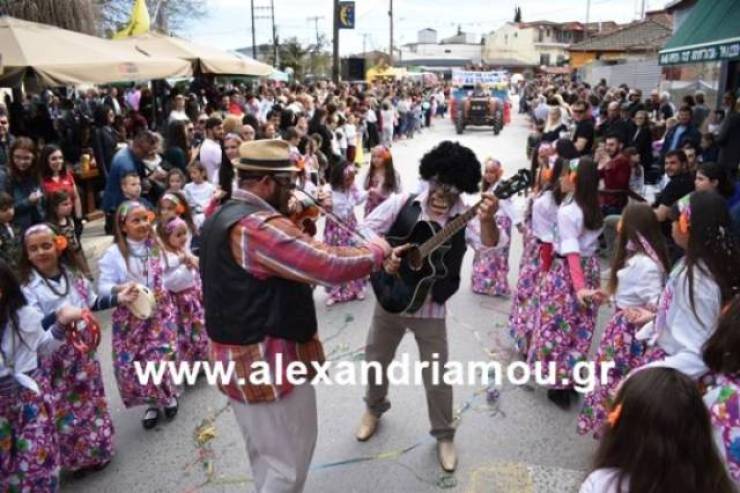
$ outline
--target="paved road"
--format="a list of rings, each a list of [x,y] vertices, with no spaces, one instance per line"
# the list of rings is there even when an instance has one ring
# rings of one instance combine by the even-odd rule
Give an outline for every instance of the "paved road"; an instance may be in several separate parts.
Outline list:
[[[306,492],[336,493],[386,491],[391,492],[430,492],[444,490],[459,492],[575,492],[585,474],[596,442],[576,434],[576,409],[566,413],[549,404],[543,391],[505,385],[498,400],[489,405],[483,385],[455,385],[454,394],[460,419],[456,441],[459,453],[459,469],[453,477],[444,476],[437,462],[434,443],[430,438],[423,387],[393,387],[390,394],[393,407],[384,417],[376,436],[367,443],[357,443],[352,434],[363,410],[362,387],[319,386],[319,437],[311,471],[306,487]],[[116,456],[107,469],[82,479],[65,479],[63,490],[79,492],[186,492],[253,491],[244,444],[225,397],[202,382],[184,393],[178,418],[151,431],[143,431],[140,422],[142,410],[123,409],[111,368],[110,331],[106,330],[101,348],[106,388],[116,428]],[[492,356],[504,362],[510,357],[509,340],[504,326],[511,302],[472,294],[468,283],[472,254],[465,256],[462,288],[449,303],[448,328],[451,361],[486,361]],[[528,129],[523,118],[515,115],[513,123],[496,138],[489,129],[471,129],[459,138],[448,121],[435,120],[434,126],[410,141],[402,141],[393,147],[394,159],[406,189],[416,189],[419,158],[436,143],[445,139],[459,140],[473,149],[482,161],[487,155],[501,159],[508,174],[528,165],[523,152]],[[337,360],[360,359],[374,302],[371,295],[364,301],[325,307],[325,292],[316,290],[320,331],[328,357]],[[211,422],[215,437],[199,448],[196,429],[205,420]],[[513,267],[509,281],[514,285],[521,248],[520,236],[514,235],[511,257]],[[407,353],[413,362],[419,357],[413,339],[407,335],[397,354]],[[106,245],[102,238],[88,237],[86,244],[99,250]],[[339,465],[330,464],[364,458],[373,458]],[[109,313],[102,316],[106,328],[110,326]]]

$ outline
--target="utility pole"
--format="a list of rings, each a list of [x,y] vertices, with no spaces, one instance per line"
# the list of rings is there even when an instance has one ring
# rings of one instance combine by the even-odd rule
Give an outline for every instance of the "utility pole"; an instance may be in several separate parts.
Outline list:
[[[643,20],[645,19],[646,13],[646,0],[642,0],[641,10],[641,14],[640,18]]]
[[[251,22],[252,42],[253,46],[252,47],[253,58],[257,61],[257,47],[256,42],[255,19],[255,13],[254,0],[251,0]]]
[[[335,84],[339,82],[339,11],[339,0],[334,0],[333,5],[333,55],[332,78]]]
[[[389,16],[390,22],[390,38],[389,61],[389,66],[393,66],[394,52],[394,34],[393,11],[393,0],[390,0]]]
[[[372,34],[368,33],[362,33],[363,43],[363,54],[364,56],[367,52],[366,46],[367,38]]]
[[[586,39],[589,38],[589,30],[590,12],[591,0],[587,0],[586,15],[585,35],[584,35]]]
[[[318,52],[319,46],[319,35],[318,22],[319,20],[323,20],[325,18],[322,16],[314,16],[306,18],[309,21],[313,21],[315,25],[316,39],[316,49]]]
[[[272,26],[272,33],[273,55],[273,64],[277,67],[279,64],[278,54],[279,55],[278,49],[277,36],[277,27],[275,23],[274,6],[274,0],[270,0],[270,6],[263,6],[255,7],[255,10],[262,11],[269,11],[269,14],[267,15],[254,16],[253,19],[264,19],[271,20]]]
[[[274,0],[270,0],[270,6],[272,23],[273,41],[274,67],[275,65],[276,69],[279,65],[278,53],[277,38],[277,31],[275,23],[274,6]]]

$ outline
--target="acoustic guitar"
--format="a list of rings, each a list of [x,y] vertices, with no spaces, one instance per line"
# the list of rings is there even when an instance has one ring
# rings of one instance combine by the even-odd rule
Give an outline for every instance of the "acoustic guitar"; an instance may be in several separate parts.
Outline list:
[[[371,275],[371,283],[377,299],[381,306],[390,313],[414,313],[421,307],[427,298],[436,280],[446,277],[448,270],[444,262],[444,257],[451,247],[448,241],[475,216],[482,199],[463,213],[451,220],[442,228],[437,222],[421,220],[417,222],[408,236],[385,238],[392,247],[408,244],[413,246],[403,254],[400,270],[395,274],[389,274],[382,270]],[[500,199],[506,199],[529,187],[532,183],[530,170],[522,169],[510,178],[499,182],[493,191],[494,196]]]

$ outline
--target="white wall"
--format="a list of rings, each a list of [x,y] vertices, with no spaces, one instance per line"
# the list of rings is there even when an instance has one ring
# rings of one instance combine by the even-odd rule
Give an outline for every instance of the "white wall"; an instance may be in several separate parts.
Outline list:
[[[401,48],[402,52],[402,56],[401,60],[407,61],[429,59],[469,59],[476,63],[480,63],[482,55],[481,50],[482,46],[478,44],[416,44],[409,46],[404,46]]]

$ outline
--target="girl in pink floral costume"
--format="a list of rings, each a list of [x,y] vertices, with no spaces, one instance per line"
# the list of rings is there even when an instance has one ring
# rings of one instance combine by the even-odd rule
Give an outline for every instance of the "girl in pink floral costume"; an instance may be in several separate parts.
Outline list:
[[[54,492],[59,490],[60,457],[53,410],[54,400],[47,372],[40,368],[39,357],[48,356],[63,345],[67,337],[66,330],[72,322],[82,318],[82,310],[65,305],[46,317],[35,308],[29,305],[14,273],[4,261],[0,262],[0,492]]]
[[[368,195],[365,204],[364,216],[367,217],[374,209],[388,198],[392,193],[401,193],[401,185],[400,178],[394,167],[392,155],[390,149],[382,145],[373,148],[371,152],[370,168],[367,173],[364,184],[364,188]]]
[[[510,295],[510,290],[508,282],[509,266],[509,243],[506,247],[489,250],[485,253],[476,249],[474,257],[471,282],[473,292],[486,295],[506,297]],[[505,232],[507,237],[511,237],[512,225],[516,225],[521,234],[523,230],[521,216],[510,199],[499,200],[499,208],[496,214],[495,219],[499,232]],[[484,172],[481,185],[481,191],[485,192],[494,190],[503,173],[501,163],[496,159],[488,158],[484,165]],[[470,224],[475,227],[476,222]]]
[[[543,265],[542,258],[550,259],[554,232],[556,225],[558,207],[563,198],[558,182],[562,167],[562,161],[553,156],[554,148],[545,142],[538,149],[535,185],[529,208],[529,227],[523,231],[523,250],[516,289],[512,302],[509,319],[509,329],[518,353],[525,359],[527,355],[536,312],[538,308],[538,289],[540,280],[550,267]]]
[[[141,384],[134,365],[163,364],[177,361],[177,321],[171,295],[164,286],[164,264],[162,251],[152,231],[154,214],[138,201],[126,201],[118,207],[115,220],[116,242],[107,249],[99,262],[99,292],[101,296],[111,295],[114,286],[133,281],[137,284],[138,297],[153,297],[154,304],[150,314],[140,310],[132,310],[133,306],[120,306],[113,312],[113,360],[116,379],[122,400],[126,407],[147,406],[142,422],[145,429],[151,429],[158,423],[162,409],[168,419],[174,418],[178,409],[178,392],[167,371],[159,385],[151,381]]]
[[[333,219],[327,216],[324,234],[324,240],[326,244],[334,246],[356,246],[356,240],[351,231],[357,229],[357,218],[355,212],[355,207],[364,202],[368,195],[366,191],[360,191],[355,184],[356,170],[354,164],[347,161],[343,161],[334,165],[331,170],[330,181],[332,192],[332,213],[343,222],[342,227]],[[344,302],[356,299],[361,301],[365,296],[365,287],[367,283],[367,279],[359,279],[338,285],[325,288],[329,294],[326,304],[330,306],[338,302]]]
[[[570,162],[560,177],[560,188],[567,196],[558,208],[556,228],[553,239],[553,260],[544,259],[542,264],[553,263],[540,281],[538,292],[539,299],[527,361],[535,372],[539,372],[548,388],[548,398],[561,408],[568,408],[574,395],[574,369],[576,364],[585,360],[590,347],[596,323],[598,307],[589,296],[590,291],[598,288],[600,284],[600,269],[597,257],[598,239],[603,227],[603,218],[598,201],[598,186],[599,178],[596,164],[591,158],[584,157]],[[537,366],[537,362],[542,365],[541,373]],[[550,373],[551,363],[555,371]]]
[[[101,368],[94,347],[88,352],[82,352],[70,342],[66,342],[49,357],[43,359],[43,368],[48,372],[54,407],[54,418],[61,456],[61,466],[65,471],[76,472],[101,469],[107,465],[113,454],[113,426],[104,389]],[[103,310],[124,302],[130,301],[136,296],[130,286],[124,285],[117,286],[111,296],[98,298],[84,272],[84,267],[77,262],[78,257],[69,250],[65,237],[46,224],[31,226],[24,234],[22,255],[19,267],[24,294],[29,304],[46,316],[53,315],[63,304],[82,309]]]
[[[731,477],[736,484],[740,484],[740,376],[740,333],[738,329],[740,322],[740,297],[735,296],[729,304],[725,305],[715,331],[704,347],[703,358],[711,372],[709,376],[702,379],[706,386],[706,392],[703,399],[709,411],[714,431],[714,439]]]
[[[208,361],[208,339],[205,327],[202,287],[198,270],[198,259],[187,248],[189,229],[187,223],[179,217],[175,216],[157,227],[157,231],[164,248],[165,266],[165,286],[171,295],[178,314],[178,361],[192,363],[196,361]]]
[[[606,326],[596,355],[597,375],[602,376],[602,365],[609,363],[613,365],[606,374],[608,382],[597,379],[595,389],[586,395],[578,420],[578,431],[582,434],[593,432],[597,438],[601,433],[618,387],[624,377],[640,363],[646,348],[645,343],[636,338],[637,327],[626,318],[625,311],[637,307],[655,310],[669,269],[669,259],[664,237],[652,207],[646,204],[632,204],[624,209],[618,228],[615,256],[611,266],[611,274],[607,291],[594,291],[593,296],[598,302],[613,294],[616,310]]]

